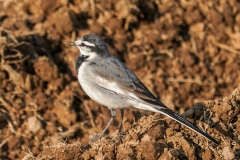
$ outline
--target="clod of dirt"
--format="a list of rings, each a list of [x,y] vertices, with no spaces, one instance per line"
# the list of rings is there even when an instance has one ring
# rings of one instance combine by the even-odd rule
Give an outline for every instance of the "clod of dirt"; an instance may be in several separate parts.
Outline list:
[[[56,114],[58,118],[60,123],[65,127],[70,127],[70,124],[76,123],[77,115],[77,114],[73,109],[71,106],[72,104],[73,98],[73,94],[70,89],[66,88],[63,92],[61,92],[58,98],[54,101],[53,106],[52,112]]]
[[[47,21],[44,23],[44,27],[47,28],[47,32],[50,39],[52,39],[57,40],[61,38],[61,35],[68,34],[75,30],[76,30],[81,26],[79,23],[79,21],[74,11],[64,7],[59,9],[55,12],[53,12],[47,17]]]
[[[50,81],[54,79],[57,79],[59,76],[58,68],[56,66],[49,58],[45,57],[39,57],[38,61],[35,63],[34,64],[34,69],[37,75],[44,81]]]
[[[222,150],[222,154],[224,159],[234,159],[235,158],[235,154],[234,153],[230,148],[231,147],[224,147]]]
[[[70,160],[75,159],[81,159],[82,153],[81,147],[82,147],[80,143],[78,142],[73,142],[75,143],[71,144],[60,143],[57,145],[46,147],[47,149],[39,154],[38,159],[44,160],[49,159],[66,159]],[[28,157],[30,158],[29,155]]]

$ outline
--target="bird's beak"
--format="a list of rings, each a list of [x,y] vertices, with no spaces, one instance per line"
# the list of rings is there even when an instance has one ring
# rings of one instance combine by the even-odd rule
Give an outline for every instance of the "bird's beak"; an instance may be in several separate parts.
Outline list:
[[[75,42],[67,42],[67,45],[76,46]]]

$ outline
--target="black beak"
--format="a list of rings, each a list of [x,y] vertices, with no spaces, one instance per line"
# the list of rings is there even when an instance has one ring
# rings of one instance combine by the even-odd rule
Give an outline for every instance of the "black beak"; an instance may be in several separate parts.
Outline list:
[[[76,46],[75,42],[67,42],[66,44],[68,45],[75,46]]]

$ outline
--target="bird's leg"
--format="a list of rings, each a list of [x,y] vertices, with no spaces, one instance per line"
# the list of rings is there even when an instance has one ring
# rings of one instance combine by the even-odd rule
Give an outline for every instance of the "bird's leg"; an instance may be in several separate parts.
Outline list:
[[[122,135],[121,132],[122,128],[123,124],[122,126],[123,121],[124,111],[124,109],[119,109],[121,114],[120,120],[120,124],[119,128],[118,135]]]
[[[101,138],[108,128],[112,122],[116,117],[116,110],[112,108],[111,111],[111,118],[109,122],[108,123],[99,136],[96,135],[92,138],[90,140],[88,144],[90,144],[94,141]]]
[[[110,120],[104,129],[99,136],[99,138],[101,138],[112,122],[116,117],[116,110],[112,108],[111,111],[111,119]]]

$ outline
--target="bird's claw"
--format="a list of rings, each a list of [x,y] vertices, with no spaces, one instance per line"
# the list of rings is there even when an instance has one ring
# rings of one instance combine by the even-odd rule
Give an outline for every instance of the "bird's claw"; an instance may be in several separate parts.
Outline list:
[[[101,138],[101,136],[95,135],[89,140],[88,145],[92,145],[90,144],[96,140]]]
[[[126,136],[126,134],[124,133],[118,132],[118,134],[116,134],[122,138],[125,138]]]

